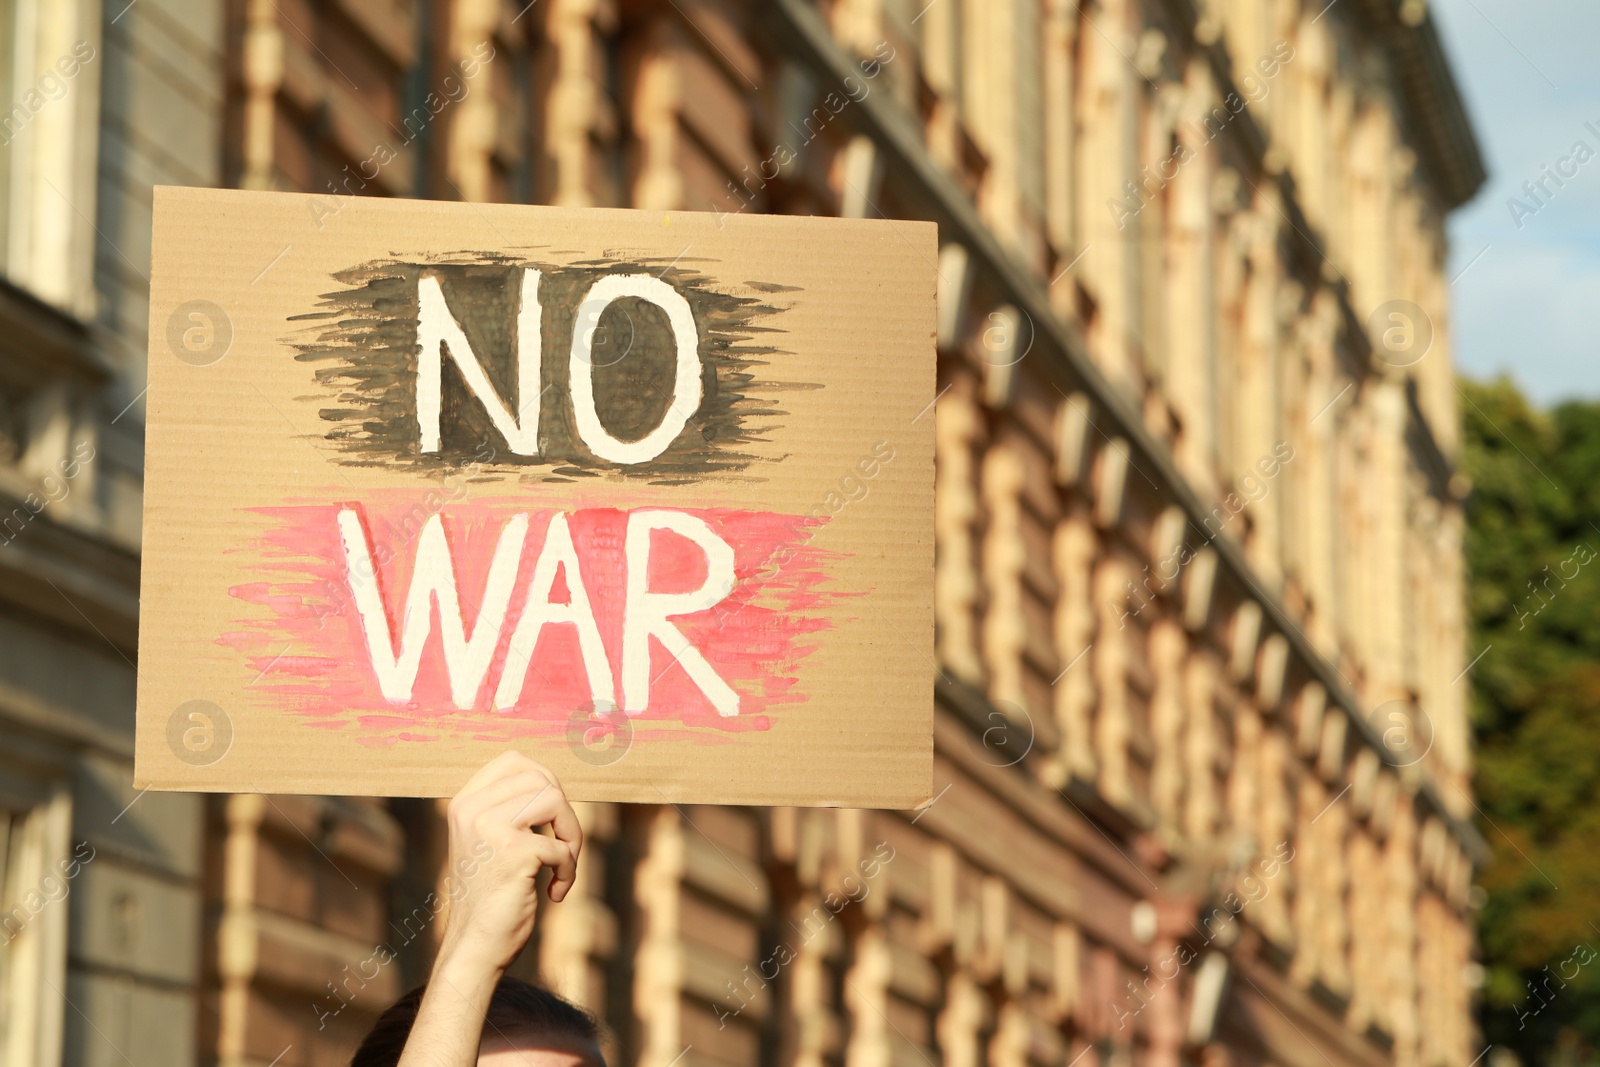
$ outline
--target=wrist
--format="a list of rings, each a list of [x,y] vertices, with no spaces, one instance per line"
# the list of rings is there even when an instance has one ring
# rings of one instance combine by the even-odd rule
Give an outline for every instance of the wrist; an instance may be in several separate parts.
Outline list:
[[[432,970],[433,977],[444,980],[465,994],[481,989],[493,990],[506,970],[492,946],[483,945],[470,938],[451,938],[447,933],[441,945]]]

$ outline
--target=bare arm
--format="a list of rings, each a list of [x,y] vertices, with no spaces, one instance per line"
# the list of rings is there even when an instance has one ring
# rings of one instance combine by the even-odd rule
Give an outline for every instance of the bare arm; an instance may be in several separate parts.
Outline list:
[[[560,902],[571,889],[583,838],[579,823],[553,774],[521,753],[507,751],[476,773],[449,804],[450,871],[473,870],[459,899],[452,902],[439,953],[410,1036],[399,1061],[399,1067],[473,1067],[477,1062],[485,1017],[496,985],[532,933],[537,903],[536,877],[543,866],[553,870],[549,899]],[[538,833],[547,824],[554,836]]]

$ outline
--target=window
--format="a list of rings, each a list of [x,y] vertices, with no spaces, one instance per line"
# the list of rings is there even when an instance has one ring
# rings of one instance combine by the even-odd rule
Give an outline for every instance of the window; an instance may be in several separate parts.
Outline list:
[[[23,116],[16,111],[14,80],[17,67],[14,0],[0,0],[0,275],[5,275],[9,260],[11,181],[11,144],[18,131]]]
[[[98,110],[101,60],[98,6],[83,0],[0,0],[0,271],[7,280],[68,313],[87,320],[94,312],[93,270],[95,239],[97,137],[86,135]]]
[[[65,952],[70,868],[64,862],[70,815],[65,792],[61,792],[48,802],[32,807],[7,802],[0,810],[0,982],[0,1055],[5,1063],[17,1067],[60,1063],[65,989]]]

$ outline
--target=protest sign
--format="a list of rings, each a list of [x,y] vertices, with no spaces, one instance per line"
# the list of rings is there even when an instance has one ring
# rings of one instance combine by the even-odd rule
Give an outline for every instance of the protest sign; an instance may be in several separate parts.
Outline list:
[[[156,789],[448,796],[497,751],[514,746],[553,768],[574,799],[907,807],[931,795],[935,227],[921,223],[399,201],[159,187],[155,197],[135,779]]]

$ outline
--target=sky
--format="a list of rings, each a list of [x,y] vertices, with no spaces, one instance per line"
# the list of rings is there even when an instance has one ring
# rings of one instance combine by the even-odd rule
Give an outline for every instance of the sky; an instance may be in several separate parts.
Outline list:
[[[1600,62],[1600,3],[1595,0],[1431,0],[1430,5],[1490,173],[1475,199],[1455,212],[1449,223],[1455,357],[1459,372],[1481,380],[1506,373],[1540,406],[1574,398],[1600,399]],[[1578,172],[1536,203],[1522,187],[1565,159],[1564,170]],[[1580,166],[1573,152],[1581,140],[1595,156]],[[1525,206],[1514,213],[1508,202],[1514,196]]]

